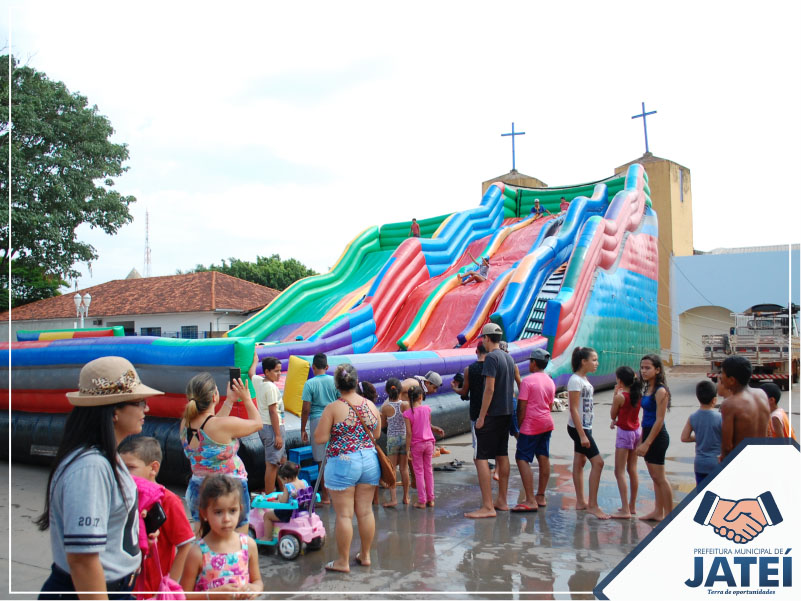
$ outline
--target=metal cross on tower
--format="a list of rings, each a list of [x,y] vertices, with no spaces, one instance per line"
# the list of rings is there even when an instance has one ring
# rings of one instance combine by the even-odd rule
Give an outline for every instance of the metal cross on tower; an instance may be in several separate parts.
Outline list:
[[[656,114],[657,111],[646,112],[645,109],[644,102],[642,102],[642,113],[631,117],[632,119],[641,118],[643,119],[644,133],[645,137],[646,155],[649,151],[647,132],[646,117],[649,115]]]
[[[525,135],[525,132],[515,132],[514,127],[514,122],[512,122],[512,129],[511,133],[500,134],[503,137],[508,136],[512,136],[512,147],[513,171],[516,171],[515,164],[515,136],[520,135]]]

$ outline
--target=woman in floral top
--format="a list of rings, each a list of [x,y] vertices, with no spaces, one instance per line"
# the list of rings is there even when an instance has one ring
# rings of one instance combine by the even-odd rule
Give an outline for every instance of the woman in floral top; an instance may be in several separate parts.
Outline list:
[[[219,411],[214,413],[221,396],[211,373],[204,372],[193,377],[187,385],[188,402],[180,426],[180,436],[183,449],[191,464],[192,476],[187,487],[185,498],[192,520],[198,522],[198,497],[200,486],[205,477],[222,474],[235,477],[241,485],[243,510],[240,516],[239,527],[246,526],[250,505],[246,469],[237,454],[240,438],[261,430],[262,422],[259,412],[249,395],[247,387],[238,379],[233,382],[233,390],[229,382],[225,401]],[[243,402],[248,419],[229,416],[234,402]]]
[[[372,500],[381,475],[375,448],[365,428],[370,428],[374,438],[379,438],[381,424],[379,411],[373,403],[357,394],[358,379],[356,370],[350,363],[337,366],[334,377],[341,398],[325,407],[314,434],[316,444],[328,444],[326,451],[325,482],[330,492],[336,514],[336,534],[338,558],[324,566],[330,571],[350,572],[349,550],[353,534],[352,519],[355,511],[361,540],[361,549],[354,560],[362,566],[370,566],[370,550],[375,531],[375,523],[372,508]]]

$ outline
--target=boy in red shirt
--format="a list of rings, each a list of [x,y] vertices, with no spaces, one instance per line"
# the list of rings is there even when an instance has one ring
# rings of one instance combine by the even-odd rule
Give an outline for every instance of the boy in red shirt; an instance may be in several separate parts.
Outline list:
[[[186,514],[182,500],[172,492],[165,488],[161,503],[167,519],[159,530],[158,543],[158,553],[161,565],[161,572],[165,575],[169,574],[175,581],[180,581],[185,561],[195,536]],[[155,483],[162,459],[162,451],[159,443],[155,438],[142,436],[128,439],[119,447],[118,451],[130,474]],[[160,581],[158,568],[155,563],[155,556],[151,553],[143,560],[142,569],[136,580],[134,591],[144,591],[152,594],[138,594],[138,598],[150,598],[158,589]]]
[[[537,511],[537,508],[546,506],[545,491],[550,475],[549,443],[554,424],[550,411],[555,395],[555,383],[544,371],[549,362],[550,354],[542,348],[534,348],[530,355],[530,375],[522,380],[518,397],[517,412],[520,433],[518,439],[515,457],[525,492],[525,499],[510,511],[517,512]],[[533,489],[533,473],[530,465],[536,455],[539,469],[538,489],[535,497]]]

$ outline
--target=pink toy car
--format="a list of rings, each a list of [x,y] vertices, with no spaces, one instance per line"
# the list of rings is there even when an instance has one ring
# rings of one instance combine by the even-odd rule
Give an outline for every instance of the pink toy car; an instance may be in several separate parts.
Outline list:
[[[315,492],[308,487],[298,491],[297,499],[291,499],[286,503],[277,502],[280,492],[258,495],[253,498],[249,515],[249,534],[261,548],[276,547],[282,558],[290,560],[294,559],[302,552],[304,543],[311,550],[318,550],[324,545],[326,533],[321,519],[314,511]],[[284,509],[293,510],[292,516],[289,522],[274,522],[273,532],[264,532],[264,512],[268,509]]]

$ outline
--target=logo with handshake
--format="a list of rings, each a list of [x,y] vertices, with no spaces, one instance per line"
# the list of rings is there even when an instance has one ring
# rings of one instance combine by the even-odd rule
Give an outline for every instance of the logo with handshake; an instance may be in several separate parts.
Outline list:
[[[724,499],[707,490],[693,520],[704,526],[711,526],[716,534],[737,544],[744,544],[752,541],[767,527],[780,523],[783,519],[771,493],[765,492],[754,498],[736,500]]]

